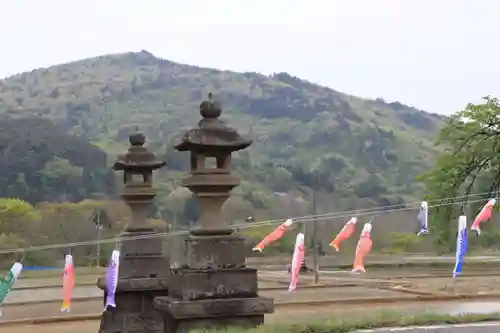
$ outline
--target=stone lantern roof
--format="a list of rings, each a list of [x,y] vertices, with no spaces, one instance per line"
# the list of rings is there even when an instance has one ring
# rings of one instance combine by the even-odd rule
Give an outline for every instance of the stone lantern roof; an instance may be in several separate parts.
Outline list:
[[[222,151],[229,153],[247,148],[252,144],[252,140],[247,140],[240,136],[235,129],[228,127],[224,122],[219,119],[222,111],[219,103],[212,100],[212,94],[210,93],[207,101],[203,101],[200,105],[200,113],[203,119],[199,121],[198,126],[185,132],[182,136],[179,142],[173,147],[179,151]]]
[[[130,135],[129,139],[130,145],[129,149],[125,154],[119,155],[113,167],[113,170],[129,172],[139,172],[137,173],[156,170],[162,168],[166,163],[157,159],[156,155],[148,150],[144,145],[146,140],[144,135],[138,131],[135,133]]]

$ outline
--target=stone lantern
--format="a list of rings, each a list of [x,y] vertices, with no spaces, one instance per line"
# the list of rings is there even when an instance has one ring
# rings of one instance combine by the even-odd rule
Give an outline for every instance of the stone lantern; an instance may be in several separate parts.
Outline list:
[[[174,147],[179,151],[190,151],[190,172],[191,176],[183,181],[183,185],[192,191],[200,206],[201,216],[198,222],[200,227],[198,231],[192,231],[192,233],[213,234],[231,234],[233,229],[228,229],[222,217],[222,206],[228,200],[231,190],[239,184],[239,179],[231,174],[231,154],[236,151],[244,149],[250,146],[252,142],[244,139],[233,129],[226,127],[224,123],[217,118],[221,115],[221,109],[219,103],[211,101],[211,94],[209,94],[209,101],[204,101],[200,106],[200,113],[203,118],[199,123],[198,127],[185,133],[180,142]],[[209,166],[210,161],[214,162]]]
[[[145,137],[142,133],[138,132],[129,136],[129,141],[131,146],[125,154],[119,156],[113,167],[114,171],[123,171],[123,176],[124,188],[121,196],[127,205],[131,208],[132,216],[131,223],[124,228],[128,232],[150,231],[154,229],[148,222],[147,217],[147,213],[152,201],[156,195],[156,191],[153,187],[153,171],[157,170],[165,166],[165,162],[157,160],[156,155],[144,147],[145,141]]]
[[[145,141],[144,135],[138,132],[129,136],[130,146],[127,152],[119,157],[112,168],[123,172],[124,187],[121,196],[124,201],[131,209],[131,220],[120,237],[123,238],[120,247],[119,279],[115,297],[117,308],[109,308],[102,314],[100,333],[129,333],[164,332],[163,316],[153,309],[153,301],[156,296],[168,295],[167,282],[169,270],[169,259],[163,252],[163,239],[155,236],[155,227],[148,222],[147,213],[152,201],[157,194],[152,184],[153,171],[163,167],[166,163],[158,160],[154,154],[144,147]],[[105,280],[100,278],[97,285],[106,292]],[[129,236],[136,239],[126,240]]]
[[[190,155],[190,175],[182,184],[192,191],[200,206],[201,216],[198,222],[199,227],[190,231],[187,241],[187,255],[185,265],[180,268],[172,268],[169,280],[169,296],[155,298],[155,308],[165,314],[165,332],[186,332],[191,329],[224,326],[233,326],[254,327],[263,323],[265,313],[273,312],[273,300],[257,296],[257,270],[246,266],[244,239],[233,234],[233,230],[228,227],[222,217],[222,207],[229,197],[231,190],[239,184],[239,179],[231,174],[231,153],[251,146],[251,141],[243,139],[235,130],[228,127],[219,118],[221,111],[220,105],[212,100],[210,93],[209,100],[200,104],[200,113],[203,118],[196,127],[186,132],[175,147],[178,151],[188,151]],[[211,165],[206,165],[209,159],[215,160]]]

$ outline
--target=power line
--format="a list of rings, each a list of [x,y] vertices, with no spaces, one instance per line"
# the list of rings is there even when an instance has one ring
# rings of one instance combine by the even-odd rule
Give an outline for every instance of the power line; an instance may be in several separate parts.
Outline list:
[[[421,202],[426,200],[419,201],[405,203],[390,205],[361,209],[354,209],[354,210],[339,212],[344,213],[350,212],[352,215],[356,215],[358,213],[375,210],[375,211],[384,210],[388,212],[393,208],[399,208],[403,206],[409,208],[409,210],[420,207]],[[434,202],[448,201],[450,200],[455,201],[459,201],[457,199],[461,198],[478,197],[476,196],[490,195],[495,192],[485,192],[481,193],[471,194],[460,196],[448,197],[432,199],[426,201],[428,204]],[[331,212],[329,213],[314,215],[309,215],[301,217],[295,218],[294,221],[299,221],[303,218],[311,218],[315,216],[318,217],[329,216],[333,214],[339,214]],[[406,206],[412,206],[414,205],[417,207],[411,208]],[[468,201],[468,203],[472,203],[472,201]]]
[[[0,254],[7,254],[46,250],[91,245],[122,242],[131,240],[148,239],[160,237],[168,237],[189,234],[189,231],[179,231],[175,232],[155,233],[147,235],[124,237],[117,237],[98,240],[69,243],[57,244],[29,247],[12,249],[0,250]],[[385,209],[392,206],[381,206],[368,209],[334,212],[326,214],[298,217],[292,218],[294,222],[308,223],[317,220],[325,220],[349,217],[354,216],[370,216],[405,211],[412,210],[416,207],[406,207],[390,209]],[[279,223],[284,219],[275,219],[247,224],[231,225],[237,231],[268,225]],[[432,208],[463,204],[463,201],[455,200],[452,198],[446,198],[442,199],[434,199],[442,201],[449,199],[454,200],[450,202],[432,205],[428,205],[428,209]],[[467,203],[473,203],[483,201],[486,199],[476,199]],[[396,205],[400,207],[403,205]]]

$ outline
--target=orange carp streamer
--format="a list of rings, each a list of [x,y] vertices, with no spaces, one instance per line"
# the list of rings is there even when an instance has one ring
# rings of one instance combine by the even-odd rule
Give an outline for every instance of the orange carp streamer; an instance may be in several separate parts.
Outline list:
[[[297,285],[299,278],[300,271],[304,260],[305,254],[305,248],[304,239],[305,237],[303,233],[297,233],[296,241],[292,259],[291,270],[291,279],[289,287],[289,292],[294,291],[297,287]]]
[[[353,266],[353,272],[365,272],[364,261],[365,256],[371,251],[372,245],[371,235],[370,234],[372,229],[372,225],[368,221],[364,226],[360,236],[357,246],[355,254],[355,260]]]
[[[470,229],[476,232],[478,236],[481,234],[480,225],[483,222],[489,220],[492,214],[492,210],[494,206],[496,203],[496,199],[490,199],[482,209],[478,215],[476,217]]]
[[[70,307],[72,294],[74,290],[75,284],[74,267],[72,255],[69,254],[65,256],[65,265],[63,275],[63,302],[61,308],[61,312],[70,312]]]
[[[339,252],[341,243],[351,237],[351,236],[355,230],[356,222],[357,224],[357,219],[356,217],[352,217],[343,227],[332,242],[329,245],[333,247],[338,252]]]
[[[256,251],[262,252],[265,247],[266,246],[275,241],[279,239],[283,236],[285,232],[293,223],[292,219],[288,219],[269,234],[256,246],[251,250]]]

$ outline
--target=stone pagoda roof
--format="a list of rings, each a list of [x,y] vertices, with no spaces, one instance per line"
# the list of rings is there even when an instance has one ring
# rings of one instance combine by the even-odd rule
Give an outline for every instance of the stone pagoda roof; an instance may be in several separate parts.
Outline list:
[[[113,167],[114,170],[119,170],[136,172],[151,171],[162,168],[166,163],[157,159],[156,155],[148,150],[144,145],[146,140],[144,135],[138,131],[135,133],[130,135],[129,138],[130,146],[128,150],[125,154],[119,155]]]
[[[210,93],[207,101],[203,101],[200,105],[200,113],[203,119],[199,121],[197,127],[184,132],[178,143],[173,147],[179,151],[194,151],[219,150],[227,152],[232,152],[244,149],[251,145],[253,141],[242,138],[236,130],[227,126],[222,120],[218,119],[222,112],[220,104],[212,100],[212,94]]]

